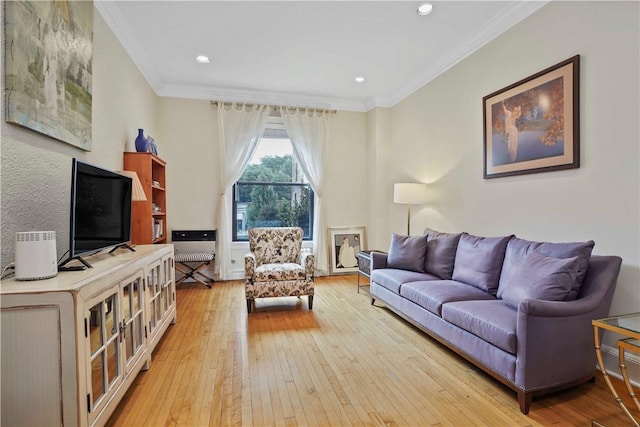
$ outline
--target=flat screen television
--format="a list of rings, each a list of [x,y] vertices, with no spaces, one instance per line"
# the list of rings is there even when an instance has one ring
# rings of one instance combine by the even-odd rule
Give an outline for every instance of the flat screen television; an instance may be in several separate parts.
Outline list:
[[[77,259],[86,266],[92,267],[81,257],[90,255],[111,247],[128,246],[131,240],[132,179],[126,176],[84,162],[74,158],[72,163],[70,226],[70,241],[69,258],[61,264],[61,267],[72,259]]]

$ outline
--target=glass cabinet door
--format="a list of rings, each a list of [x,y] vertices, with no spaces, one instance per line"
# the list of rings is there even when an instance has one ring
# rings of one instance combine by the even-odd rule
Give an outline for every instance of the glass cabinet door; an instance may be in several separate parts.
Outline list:
[[[148,317],[149,329],[150,334],[153,335],[161,322],[162,318],[162,308],[161,293],[162,289],[161,276],[161,265],[159,262],[152,265],[147,271],[147,296],[149,307]]]
[[[88,309],[87,326],[87,335],[90,354],[90,403],[92,409],[101,404],[101,400],[114,388],[122,377],[119,361],[119,346],[120,328],[118,322],[120,307],[118,303],[118,288],[114,287],[106,296],[95,303]]]
[[[171,255],[162,259],[163,283],[162,295],[163,309],[164,314],[169,311],[169,310],[175,302],[174,281],[174,259]]]
[[[122,295],[122,340],[124,343],[124,351],[127,369],[142,349],[144,342],[143,315],[142,276],[138,276],[121,283]]]

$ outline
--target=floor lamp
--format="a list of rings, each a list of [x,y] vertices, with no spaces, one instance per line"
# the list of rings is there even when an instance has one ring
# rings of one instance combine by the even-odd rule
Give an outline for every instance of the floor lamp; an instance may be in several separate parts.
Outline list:
[[[393,199],[394,203],[404,204],[408,204],[407,227],[407,235],[410,235],[411,205],[424,204],[427,200],[427,188],[426,184],[418,183],[394,183],[394,194]]]

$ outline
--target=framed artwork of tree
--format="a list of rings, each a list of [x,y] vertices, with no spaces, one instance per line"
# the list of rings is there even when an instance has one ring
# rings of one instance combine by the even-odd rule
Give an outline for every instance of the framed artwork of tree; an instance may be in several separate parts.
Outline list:
[[[484,136],[484,179],[574,168],[579,168],[579,54],[562,62],[504,88],[483,98]]]

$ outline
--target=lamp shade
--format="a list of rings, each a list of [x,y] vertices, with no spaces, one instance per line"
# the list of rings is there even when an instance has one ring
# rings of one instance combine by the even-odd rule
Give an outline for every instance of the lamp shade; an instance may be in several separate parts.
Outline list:
[[[132,201],[146,201],[147,199],[144,190],[137,174],[135,171],[119,171],[119,173],[132,179]]]
[[[405,204],[424,204],[427,200],[427,188],[426,184],[418,183],[394,183],[394,190],[393,199],[394,203]]]

